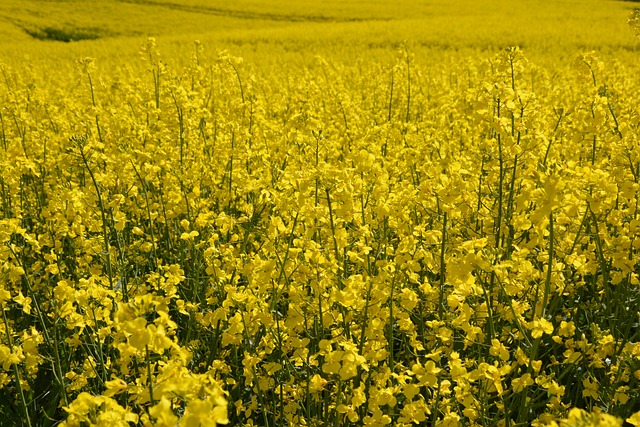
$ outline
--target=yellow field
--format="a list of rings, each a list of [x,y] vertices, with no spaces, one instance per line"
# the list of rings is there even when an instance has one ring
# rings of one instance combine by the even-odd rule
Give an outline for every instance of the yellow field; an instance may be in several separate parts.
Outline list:
[[[640,426],[640,14],[629,1],[348,1],[92,0],[3,0],[0,9],[0,425],[49,426],[525,426]]]
[[[424,51],[496,51],[502,48],[518,45],[537,58],[547,55],[572,56],[578,51],[595,49],[606,52],[635,51],[638,47],[625,23],[634,3],[619,1],[505,1],[437,0],[426,2],[411,0],[385,1],[299,1],[287,0],[276,2],[241,0],[231,3],[219,0],[96,0],[89,2],[78,0],[4,0],[0,5],[0,50],[6,61],[21,60],[24,54],[58,60],[77,60],[77,55],[90,54],[110,60],[116,55],[122,57],[135,56],[141,38],[155,36],[164,47],[165,56],[183,56],[172,48],[200,39],[209,50],[233,49],[235,54],[257,61],[265,60],[266,53],[298,52],[307,60],[315,54],[336,55],[344,61],[349,54],[368,54],[372,49],[377,56],[405,41],[410,41],[417,56]],[[73,38],[97,37],[97,41],[60,46],[35,40],[29,33],[42,36],[48,28]]]

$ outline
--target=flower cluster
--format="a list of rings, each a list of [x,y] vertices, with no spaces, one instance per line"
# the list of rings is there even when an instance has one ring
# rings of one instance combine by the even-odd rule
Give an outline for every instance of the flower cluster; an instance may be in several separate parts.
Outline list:
[[[600,60],[595,52],[578,55],[571,68],[551,70],[531,64],[520,49],[510,48],[490,58],[450,64],[447,70],[421,63],[407,48],[399,51],[392,64],[372,60],[365,66],[318,59],[298,69],[256,72],[225,51],[210,60],[200,43],[184,69],[167,65],[152,38],[142,47],[142,60],[125,69],[101,73],[101,64],[89,58],[78,61],[73,77],[50,85],[43,74],[2,67],[4,89],[0,94],[0,368],[0,412],[32,426],[43,419],[66,426],[364,425],[371,426],[428,424],[446,426],[525,425],[556,426],[640,424],[639,258],[640,250],[640,89],[635,68]]]

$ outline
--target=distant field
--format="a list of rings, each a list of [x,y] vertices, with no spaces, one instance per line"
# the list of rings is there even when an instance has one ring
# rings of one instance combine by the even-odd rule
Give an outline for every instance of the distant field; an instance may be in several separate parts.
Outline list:
[[[619,1],[503,1],[438,0],[385,2],[381,1],[286,1],[270,2],[242,0],[231,2],[216,0],[99,0],[89,2],[81,0],[4,0],[0,5],[0,49],[5,59],[29,54],[65,57],[91,51],[109,55],[109,51],[134,53],[127,48],[150,35],[177,45],[198,39],[217,48],[232,48],[235,53],[252,55],[258,45],[276,51],[323,53],[360,52],[364,50],[385,50],[408,40],[415,48],[439,51],[454,50],[489,51],[516,44],[531,54],[555,52],[562,55],[577,49],[606,51],[631,50],[637,49],[624,21],[634,3]],[[58,42],[69,40],[96,39],[61,47]]]

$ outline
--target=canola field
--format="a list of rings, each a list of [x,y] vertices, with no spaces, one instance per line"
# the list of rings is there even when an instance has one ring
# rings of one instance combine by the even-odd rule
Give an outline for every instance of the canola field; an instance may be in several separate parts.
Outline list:
[[[0,10],[0,426],[452,426],[640,426],[640,15],[633,2],[594,0],[516,1],[364,1],[152,0],[4,0]]]

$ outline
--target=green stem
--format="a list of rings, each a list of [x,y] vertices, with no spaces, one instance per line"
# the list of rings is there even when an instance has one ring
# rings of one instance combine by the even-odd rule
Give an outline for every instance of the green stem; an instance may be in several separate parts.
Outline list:
[[[20,396],[22,407],[28,427],[32,426],[27,404],[22,387],[21,383],[21,379],[19,371],[17,364],[13,364],[13,371],[19,396]],[[3,315],[10,352],[13,353],[13,340],[12,340],[8,321],[4,307],[4,304],[0,304],[0,310],[2,311]]]
[[[110,289],[114,289],[113,282],[113,276],[108,232],[107,227],[107,222],[103,200],[101,192],[93,171],[90,166],[87,155],[84,150],[84,147],[80,146],[79,149],[81,157],[95,188],[98,199],[101,215],[104,246],[105,254],[106,255],[107,271],[109,281]],[[123,287],[123,300],[126,302],[128,298],[125,291],[125,287]]]
[[[155,405],[153,385],[151,366],[150,358],[150,354],[149,349],[147,344],[145,347],[145,356],[147,368],[148,381],[148,385],[150,398],[150,406],[152,407]]]
[[[554,224],[553,213],[549,213],[549,247],[547,273],[546,275],[545,286],[542,305],[542,316],[546,315],[546,308],[548,303],[550,292],[552,273],[553,262],[554,252]]]
[[[445,211],[443,215],[442,237],[440,255],[440,278],[439,283],[440,291],[439,295],[438,314],[440,320],[442,320],[444,308],[444,297],[445,277],[446,271],[445,256],[447,232],[447,214]]]
[[[334,250],[335,254],[336,260],[340,263],[341,258],[339,253],[335,229],[335,224],[334,220],[332,207],[331,203],[330,192],[328,188],[325,189],[326,193],[327,201],[329,213],[330,224],[332,232]]]

